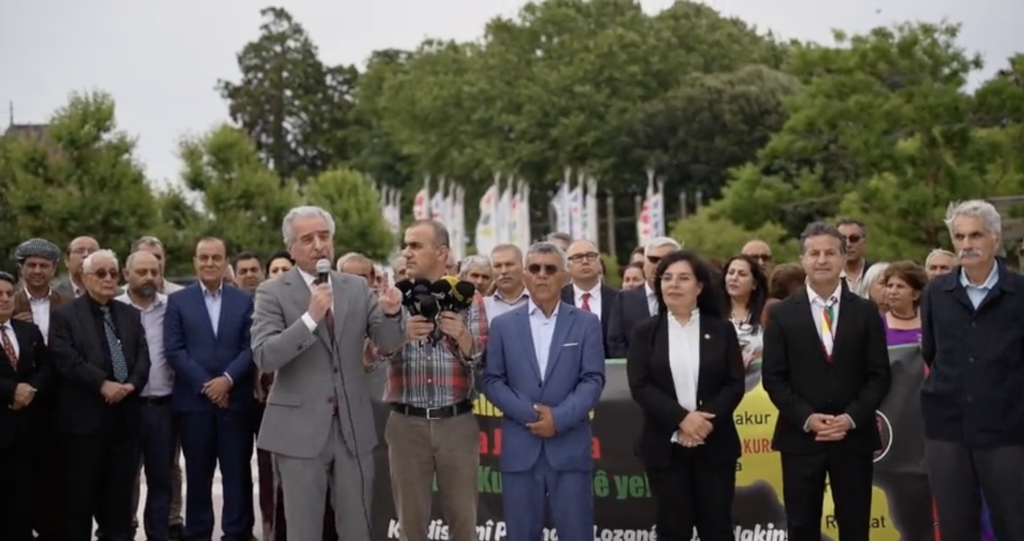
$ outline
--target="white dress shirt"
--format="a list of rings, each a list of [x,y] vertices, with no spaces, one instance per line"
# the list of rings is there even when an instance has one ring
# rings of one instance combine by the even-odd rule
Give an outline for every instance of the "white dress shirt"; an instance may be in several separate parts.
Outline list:
[[[696,411],[698,405],[697,398],[700,364],[700,317],[699,310],[694,310],[689,321],[684,325],[671,315],[667,316],[668,344],[668,354],[670,369],[678,403],[689,412]],[[680,436],[678,430],[673,433],[671,439],[672,443],[678,443]]]
[[[824,340],[823,334],[823,313],[827,305],[829,299],[823,298],[813,291],[808,283],[806,287],[807,295],[810,300],[811,310],[819,336],[819,340]],[[833,341],[838,327],[840,306],[842,294],[842,279],[830,297],[835,299],[832,308],[833,319],[831,325],[831,329]],[[810,431],[809,423],[811,422],[809,418],[804,425],[805,432]],[[851,417],[844,414],[850,421],[851,427],[856,428],[855,423]]]
[[[34,297],[26,288],[25,293],[28,299],[32,316],[32,321],[40,330],[45,342],[48,343],[48,331],[50,323],[50,317],[51,305],[50,296],[52,293],[52,289],[47,292],[43,297]]]
[[[115,297],[115,300],[129,305],[139,310],[148,346],[150,361],[149,377],[145,386],[139,395],[143,397],[156,398],[169,396],[173,393],[174,372],[166,358],[163,342],[163,330],[167,301],[167,294],[157,293],[152,303],[145,307],[135,304],[127,292]]]
[[[590,313],[596,314],[600,320],[602,316],[602,301],[601,294],[602,284],[600,281],[590,290],[584,290],[580,288],[574,283],[572,287],[574,298],[574,305],[582,309],[583,303],[583,298],[584,294],[590,294],[587,301]]]
[[[644,287],[645,292],[650,315],[657,315],[659,307],[657,297],[654,290],[649,284],[645,282]]]
[[[558,314],[561,303],[558,303],[550,316],[546,316],[543,311],[529,300],[528,314],[532,337],[541,380],[545,377]]]

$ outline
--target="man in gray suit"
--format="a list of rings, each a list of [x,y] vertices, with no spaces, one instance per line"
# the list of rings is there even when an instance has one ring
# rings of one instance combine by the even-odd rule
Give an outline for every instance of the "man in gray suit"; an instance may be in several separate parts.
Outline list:
[[[338,535],[346,541],[368,541],[370,537],[370,506],[374,468],[372,452],[378,441],[362,357],[365,338],[369,337],[382,351],[396,351],[405,338],[400,293],[391,287],[377,296],[361,278],[330,271],[328,283],[318,283],[316,265],[321,258],[333,261],[334,219],[322,208],[305,206],[292,209],[284,219],[282,229],[285,242],[296,266],[278,279],[265,282],[257,288],[252,328],[253,361],[263,373],[277,372],[268,399],[256,446],[273,454],[275,468],[281,478],[288,541],[322,541],[325,498],[329,486],[332,497]]]

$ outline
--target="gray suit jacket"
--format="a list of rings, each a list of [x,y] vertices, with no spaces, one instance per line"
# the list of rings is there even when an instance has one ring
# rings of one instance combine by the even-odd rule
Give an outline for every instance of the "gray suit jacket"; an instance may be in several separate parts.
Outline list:
[[[277,372],[270,392],[257,443],[261,449],[291,457],[312,459],[323,451],[332,428],[332,402],[336,397],[344,442],[350,453],[370,454],[378,442],[371,402],[369,379],[363,368],[363,349],[367,335],[382,351],[396,350],[404,340],[404,317],[386,318],[378,305],[378,299],[361,277],[331,271],[331,281],[334,293],[335,347],[322,320],[312,334],[301,318],[308,308],[311,292],[296,267],[279,278],[266,281],[257,288],[251,335],[254,362],[263,373]]]

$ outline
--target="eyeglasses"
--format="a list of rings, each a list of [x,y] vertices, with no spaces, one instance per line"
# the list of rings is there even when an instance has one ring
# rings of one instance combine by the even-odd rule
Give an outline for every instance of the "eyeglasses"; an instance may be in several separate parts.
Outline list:
[[[597,252],[585,252],[587,253],[575,254],[568,257],[568,261],[576,263],[584,260],[589,261],[594,261],[598,259],[599,255]]]
[[[860,235],[854,234],[855,235],[850,235],[845,237],[848,243],[853,244],[860,242],[864,237]]]
[[[115,267],[111,269],[98,269],[90,273],[96,277],[101,280],[105,280],[109,278],[117,280],[118,275],[118,271]]]
[[[663,256],[646,256],[647,261],[652,265],[656,265],[660,263],[660,262],[663,258]]]
[[[748,258],[749,257],[762,262],[767,262],[772,261],[773,257],[771,254],[748,254]]]
[[[527,272],[533,275],[539,275],[543,273],[549,276],[553,276],[557,274],[559,270],[557,266],[553,264],[547,264],[543,265],[534,263],[527,266]]]

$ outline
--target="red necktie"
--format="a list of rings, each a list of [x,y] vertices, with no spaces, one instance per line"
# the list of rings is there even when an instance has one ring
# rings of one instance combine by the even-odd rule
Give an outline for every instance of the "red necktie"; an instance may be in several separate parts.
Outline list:
[[[9,359],[11,365],[17,372],[18,362],[18,358],[15,352],[13,345],[6,331],[9,326],[4,325],[0,327],[0,343],[2,343],[3,350]]]
[[[581,308],[586,311],[590,312],[591,310],[589,302],[591,295],[588,291],[582,294],[582,303]]]
[[[332,339],[334,338],[335,334],[335,323],[332,309],[330,309],[326,312],[325,317],[326,327]]]

